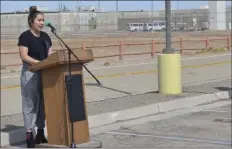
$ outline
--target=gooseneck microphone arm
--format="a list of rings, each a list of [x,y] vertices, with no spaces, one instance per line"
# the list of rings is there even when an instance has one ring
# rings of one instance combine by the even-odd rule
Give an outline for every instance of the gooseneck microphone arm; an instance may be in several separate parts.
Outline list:
[[[69,45],[65,44],[65,42],[56,34],[55,29],[49,22],[47,25],[47,26],[51,28],[51,32],[63,43],[68,50],[70,54],[71,53],[79,62],[80,60],[68,46]],[[84,64],[81,65],[86,69],[86,70],[96,81],[99,85],[101,85],[100,81],[94,76]]]

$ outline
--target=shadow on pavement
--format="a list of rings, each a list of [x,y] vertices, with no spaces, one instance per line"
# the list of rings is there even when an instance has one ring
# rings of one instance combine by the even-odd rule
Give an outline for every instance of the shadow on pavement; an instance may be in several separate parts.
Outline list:
[[[24,128],[25,127],[13,125],[7,125],[9,124],[5,125],[4,128],[1,128],[1,132],[3,132],[7,133],[13,130],[16,130]],[[2,126],[0,126],[2,127],[4,126]]]
[[[232,88],[230,87],[216,87],[214,88],[220,91],[228,91],[229,93],[229,99],[232,99]]]
[[[217,89],[221,91],[231,91],[232,89],[231,87],[215,87],[215,89]]]
[[[10,148],[13,147],[25,148],[25,142],[21,142],[16,144],[12,144],[13,141],[14,143],[16,139],[17,140],[18,135],[15,135],[15,133],[12,133],[16,131],[18,133],[22,133],[22,130],[24,130],[24,127],[20,126],[12,125],[6,124],[8,125],[1,126],[5,128],[1,128],[1,132],[4,133],[8,133],[9,141],[10,145],[9,146]],[[7,149],[7,146],[6,147]]]
[[[96,83],[85,83],[85,85],[90,86],[94,86],[107,89],[118,92],[123,93],[128,95],[132,94],[130,92],[126,92],[121,90],[118,90],[113,88],[107,87],[103,85],[100,85]]]

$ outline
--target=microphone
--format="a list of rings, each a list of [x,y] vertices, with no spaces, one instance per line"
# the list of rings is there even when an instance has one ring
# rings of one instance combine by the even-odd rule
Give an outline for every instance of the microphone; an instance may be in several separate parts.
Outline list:
[[[45,26],[49,27],[53,30],[51,31],[56,31],[56,29],[52,26],[50,21],[45,21]]]

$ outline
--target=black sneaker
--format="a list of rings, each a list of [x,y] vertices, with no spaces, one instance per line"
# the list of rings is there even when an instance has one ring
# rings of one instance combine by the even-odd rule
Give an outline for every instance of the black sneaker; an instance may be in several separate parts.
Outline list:
[[[26,140],[27,148],[35,148],[35,140],[32,132],[27,132],[26,135]]]
[[[35,140],[36,144],[44,143],[48,143],[47,139],[45,138],[44,129],[39,129],[38,128],[37,133]]]

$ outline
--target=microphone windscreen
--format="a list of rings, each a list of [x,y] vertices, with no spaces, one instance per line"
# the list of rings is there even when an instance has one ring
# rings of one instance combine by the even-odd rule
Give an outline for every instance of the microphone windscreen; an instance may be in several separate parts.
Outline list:
[[[47,26],[52,23],[49,21],[45,21],[45,26]]]

